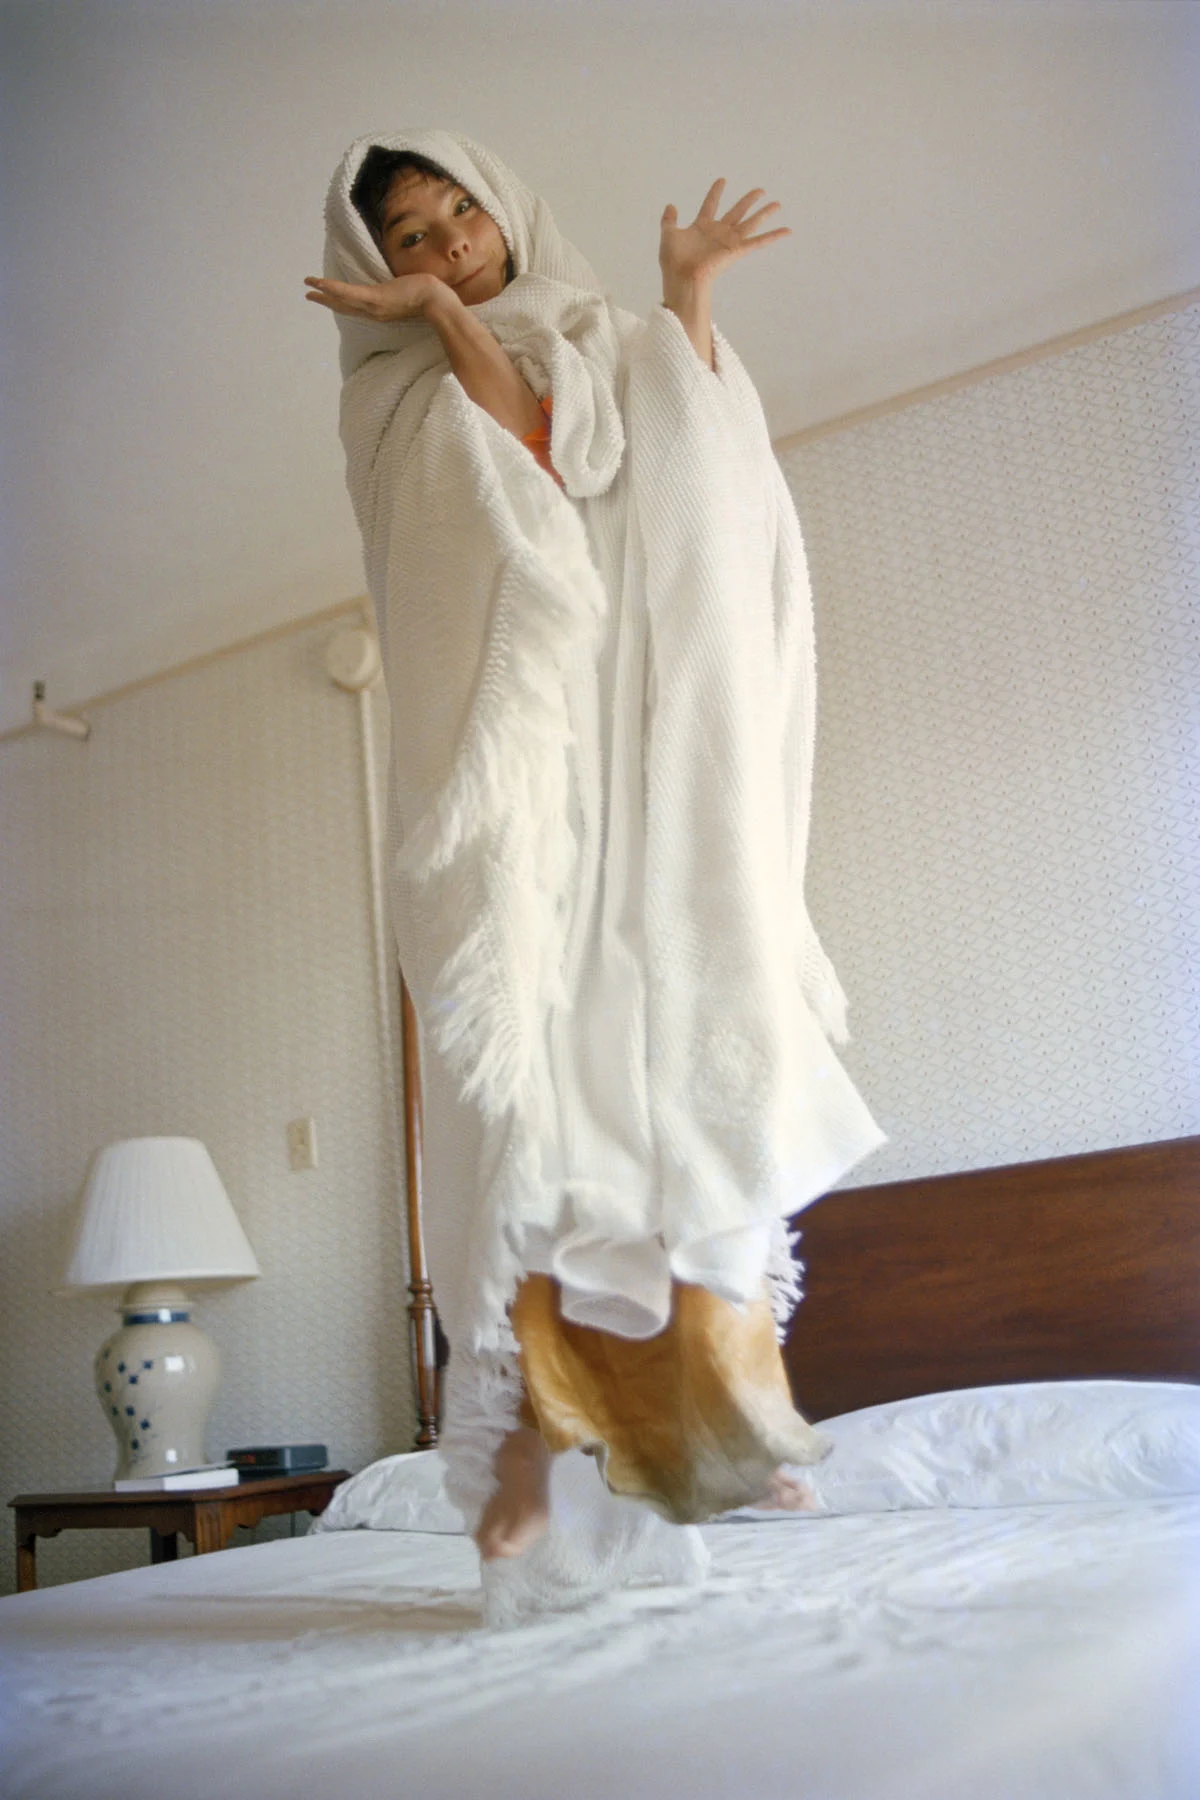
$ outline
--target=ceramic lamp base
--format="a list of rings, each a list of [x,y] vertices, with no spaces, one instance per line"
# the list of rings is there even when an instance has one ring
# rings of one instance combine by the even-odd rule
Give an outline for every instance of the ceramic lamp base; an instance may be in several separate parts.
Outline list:
[[[118,1461],[114,1479],[162,1474],[202,1466],[205,1462],[205,1434],[220,1376],[220,1355],[211,1340],[190,1321],[190,1300],[177,1284],[159,1282],[132,1284],[121,1301],[122,1327],[101,1347],[95,1362],[96,1393],[118,1443]]]

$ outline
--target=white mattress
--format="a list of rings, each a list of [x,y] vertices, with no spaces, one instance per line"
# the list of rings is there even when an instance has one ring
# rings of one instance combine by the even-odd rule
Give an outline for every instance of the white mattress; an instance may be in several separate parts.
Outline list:
[[[504,1634],[481,1630],[477,1564],[467,1539],[420,1533],[348,1531],[239,1549],[0,1601],[0,1793],[8,1800],[205,1800],[238,1793],[266,1800],[329,1792],[344,1800],[475,1800],[664,1800],[1140,1800],[1196,1800],[1200,1786],[1200,1498],[807,1518],[707,1527],[715,1571],[703,1589],[632,1591]]]

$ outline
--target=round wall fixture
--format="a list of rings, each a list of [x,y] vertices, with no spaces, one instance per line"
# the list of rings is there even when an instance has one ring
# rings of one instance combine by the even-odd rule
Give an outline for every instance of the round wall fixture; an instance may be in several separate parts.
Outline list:
[[[374,685],[382,676],[382,659],[378,641],[374,633],[364,626],[342,628],[330,640],[325,649],[325,662],[328,673],[336,685],[349,692],[359,692]]]

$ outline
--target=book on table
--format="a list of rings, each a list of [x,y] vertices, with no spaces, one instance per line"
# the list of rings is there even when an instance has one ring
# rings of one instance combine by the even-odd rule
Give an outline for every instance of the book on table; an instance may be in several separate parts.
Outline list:
[[[211,1489],[239,1485],[239,1470],[226,1464],[206,1466],[190,1470],[174,1470],[162,1474],[116,1479],[113,1483],[114,1492],[173,1491],[192,1489]]]

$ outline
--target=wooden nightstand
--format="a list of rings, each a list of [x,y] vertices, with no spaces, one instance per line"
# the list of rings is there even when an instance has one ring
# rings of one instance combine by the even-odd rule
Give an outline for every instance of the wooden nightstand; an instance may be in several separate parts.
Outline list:
[[[335,1487],[350,1476],[347,1470],[325,1470],[315,1473],[245,1481],[227,1488],[122,1493],[102,1492],[21,1496],[9,1502],[16,1515],[18,1593],[36,1589],[36,1539],[57,1535],[62,1529],[104,1529],[146,1526],[150,1529],[151,1558],[154,1563],[176,1559],[180,1531],[191,1541],[198,1555],[227,1548],[235,1526],[253,1526],[265,1517],[302,1511],[316,1515],[326,1508]]]

